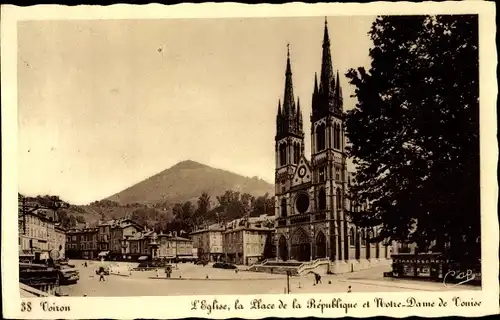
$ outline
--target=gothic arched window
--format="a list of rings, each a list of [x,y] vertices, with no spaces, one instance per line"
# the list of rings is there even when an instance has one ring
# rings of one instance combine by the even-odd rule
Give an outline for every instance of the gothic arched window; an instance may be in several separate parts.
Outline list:
[[[361,245],[366,245],[366,242],[365,231],[363,230],[362,229],[360,234],[361,240]]]
[[[320,165],[318,172],[318,176],[319,182],[324,182],[326,179],[326,166],[322,165],[321,167]]]
[[[342,143],[343,145],[342,139],[343,135],[342,134],[342,125],[339,125],[338,128],[338,148],[341,149],[342,147]]]
[[[319,210],[323,210],[326,209],[326,193],[324,189],[322,189],[324,188],[320,189],[318,196],[318,206]]]
[[[354,246],[355,242],[355,234],[354,229],[352,226],[349,233],[349,244],[352,246]]]
[[[336,124],[334,124],[334,148],[338,149],[338,143],[337,145],[338,137],[338,125]]]
[[[338,210],[342,209],[342,205],[341,192],[340,188],[337,188],[336,201],[337,199],[337,210]]]
[[[298,143],[294,143],[294,164],[297,164],[299,162],[300,152],[300,144]]]
[[[333,148],[337,148],[336,144],[337,138],[337,126],[335,123],[333,126]]]
[[[279,152],[280,166],[282,166],[287,164],[287,145],[288,144],[284,143],[279,146]]]
[[[316,129],[316,151],[321,151],[325,149],[325,126],[324,124],[320,124]]]
[[[284,197],[281,201],[281,215],[282,217],[286,217],[287,215],[287,205],[286,200]]]

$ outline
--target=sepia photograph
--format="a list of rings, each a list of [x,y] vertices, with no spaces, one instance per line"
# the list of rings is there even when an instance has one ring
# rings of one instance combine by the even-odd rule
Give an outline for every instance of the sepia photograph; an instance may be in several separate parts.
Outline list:
[[[29,19],[16,22],[17,130],[16,169],[18,229],[8,236],[12,246],[17,237],[18,265],[19,297],[48,299],[134,297],[319,294],[377,293],[380,298],[370,299],[379,308],[390,306],[381,293],[463,293],[480,294],[484,288],[484,214],[495,215],[495,211],[485,213],[483,158],[480,130],[483,94],[480,88],[480,15],[476,13],[442,14],[336,14],[331,10],[325,15],[118,19]],[[476,300],[456,297],[449,304],[471,307]],[[418,298],[405,298],[403,307],[426,307]],[[257,298],[250,301],[249,309],[266,309],[270,306]],[[313,300],[305,301],[306,308],[335,308],[334,300],[322,307]],[[191,310],[204,307],[205,300],[189,300]],[[57,304],[39,304],[42,311],[54,311]]]

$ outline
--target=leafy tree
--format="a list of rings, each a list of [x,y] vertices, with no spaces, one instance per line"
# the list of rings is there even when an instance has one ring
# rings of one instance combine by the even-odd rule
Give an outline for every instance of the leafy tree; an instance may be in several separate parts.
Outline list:
[[[69,228],[71,227],[70,223],[70,219],[65,209],[61,209],[57,211],[58,220],[64,228]]]
[[[209,219],[208,214],[211,208],[210,196],[205,192],[203,192],[201,196],[198,199],[197,204],[197,208],[193,218],[194,224],[197,228],[198,227],[202,226],[204,222],[205,222]]]
[[[76,221],[79,223],[85,223],[86,221],[84,216],[80,215],[76,216]]]
[[[183,205],[180,203],[176,203],[173,208],[172,211],[172,215],[173,213],[174,218],[178,219],[182,219],[183,217]]]
[[[72,227],[76,227],[77,221],[74,215],[70,215],[69,218],[69,227],[74,228]]]
[[[256,197],[252,205],[252,216],[259,216],[264,214],[269,215],[274,215],[274,198],[270,197],[268,193],[267,193],[263,196]]]
[[[194,208],[193,204],[189,201],[187,201],[183,203],[182,208],[182,218],[187,220],[191,218],[194,212]]]
[[[247,193],[245,193],[241,195],[241,204],[244,214],[247,215],[251,212],[251,208],[253,207],[253,203],[255,202],[255,198],[251,195]]]
[[[416,242],[423,251],[435,245],[434,250],[442,251],[447,243],[451,245],[448,253],[452,259],[469,259],[480,257],[480,243],[476,241],[480,237],[479,172],[479,125],[478,18],[474,15],[458,16],[444,15],[440,16],[385,16],[376,18],[369,33],[374,47],[370,50],[371,66],[367,72],[364,68],[350,69],[346,75],[355,89],[356,107],[347,114],[346,127],[349,142],[348,151],[357,167],[357,173],[351,189],[352,209],[369,201],[368,209],[350,213],[355,222],[363,226],[381,225],[382,229],[378,239],[388,238],[395,240]]]
[[[222,195],[217,197],[219,204],[219,211],[224,219],[227,221],[233,220],[234,219],[243,217],[246,213],[246,207],[240,199],[240,193],[232,190],[228,190]]]

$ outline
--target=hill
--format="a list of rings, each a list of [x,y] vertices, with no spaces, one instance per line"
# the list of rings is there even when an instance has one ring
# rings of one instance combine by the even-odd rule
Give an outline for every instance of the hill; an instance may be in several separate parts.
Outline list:
[[[116,202],[122,205],[129,205],[137,203],[143,204],[168,203],[181,203],[187,201],[196,201],[199,196],[204,192],[208,193],[212,199],[216,199],[216,196],[222,195],[227,190],[239,191],[241,193],[248,193],[254,196],[261,196],[267,193],[274,195],[274,186],[261,179],[245,177],[228,171],[211,167],[191,160],[187,160],[179,163],[147,179],[105,199]]]

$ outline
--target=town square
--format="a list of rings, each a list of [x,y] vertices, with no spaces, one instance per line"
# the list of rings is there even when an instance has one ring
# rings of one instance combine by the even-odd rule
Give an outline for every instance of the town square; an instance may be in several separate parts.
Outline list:
[[[287,292],[287,279],[285,275],[240,271],[236,273],[232,270],[223,270],[212,268],[209,264],[205,267],[189,263],[179,264],[177,269],[173,269],[172,278],[168,279],[162,269],[158,277],[156,270],[128,272],[128,265],[121,267],[116,266],[117,270],[106,277],[106,281],[100,283],[94,270],[102,263],[96,261],[90,263],[87,267],[83,267],[84,261],[79,260],[73,262],[80,271],[80,278],[79,283],[63,287],[62,293],[71,296],[107,297],[136,295],[141,296],[156,296],[189,295],[195,292],[200,295],[248,294],[252,295],[261,294],[281,294]],[[344,293],[349,291],[354,292],[402,292],[480,290],[477,286],[468,285],[444,287],[443,283],[434,283],[426,281],[390,280],[383,278],[382,273],[391,268],[378,268],[378,270],[361,271],[353,274],[335,276],[331,275],[322,275],[321,284],[316,285],[312,274],[289,278],[289,289],[291,294],[304,293]]]

